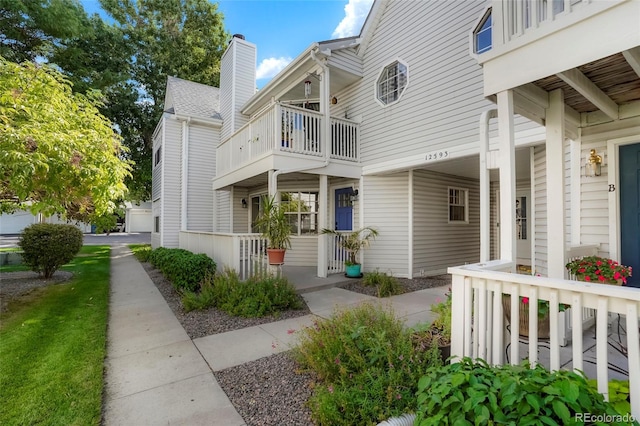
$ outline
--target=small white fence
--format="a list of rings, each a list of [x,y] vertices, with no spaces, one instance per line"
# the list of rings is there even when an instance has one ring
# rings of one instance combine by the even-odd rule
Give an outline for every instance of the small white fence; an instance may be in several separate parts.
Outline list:
[[[242,280],[252,275],[266,272],[268,267],[266,256],[267,241],[261,238],[259,234],[210,233],[197,231],[181,231],[179,237],[179,247],[195,253],[203,253],[214,259],[220,271],[226,265],[236,270]]]
[[[519,351],[522,342],[518,332],[512,328],[511,333],[507,330],[503,310],[503,295],[510,295],[510,323],[519,325],[520,297],[529,297],[529,318],[538,318],[538,299],[548,301],[550,318],[549,357],[549,368],[554,371],[560,369],[561,326],[559,304],[569,304],[572,324],[582,324],[585,307],[595,310],[595,357],[598,391],[608,398],[608,352],[610,315],[617,315],[626,321],[626,344],[632,413],[635,418],[640,418],[640,334],[639,329],[640,289],[508,273],[504,270],[511,270],[512,264],[501,261],[492,261],[487,263],[448,268],[452,278],[452,335],[451,355],[485,359],[489,364],[503,365],[507,354],[511,363],[518,363],[521,358]],[[572,327],[571,332],[571,359],[574,370],[584,370],[583,327]],[[532,364],[538,363],[538,321],[529,321],[528,358]]]
[[[218,146],[216,153],[216,165],[219,176],[236,169],[268,154],[276,152],[285,152],[318,157],[323,156],[322,129],[323,115],[315,111],[275,103],[256,114],[251,120]],[[358,161],[358,151],[359,125],[355,122],[349,120],[337,118],[331,118],[331,158],[349,161]]]
[[[569,14],[580,8],[587,6],[591,2],[588,0],[513,0],[503,0],[501,3],[503,15],[507,18],[501,22],[505,22],[504,34],[506,35],[505,40],[511,40],[522,35],[531,29],[535,29],[545,22],[552,21],[561,16]],[[494,15],[494,22],[500,18]],[[497,36],[492,39],[496,40]]]
[[[348,253],[341,247],[341,243],[351,231],[344,231],[344,233],[338,231],[339,235],[329,235],[329,243],[328,272],[329,274],[346,272],[344,263],[348,257]]]

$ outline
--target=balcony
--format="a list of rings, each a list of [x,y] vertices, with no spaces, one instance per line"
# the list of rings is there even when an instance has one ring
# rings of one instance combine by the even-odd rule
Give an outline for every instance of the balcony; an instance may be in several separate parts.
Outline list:
[[[640,30],[636,19],[640,11],[640,2],[629,0],[596,1],[592,0],[494,0],[474,25],[472,32],[472,49],[483,68],[485,83],[485,95],[489,96],[504,90],[510,89],[606,58],[634,48],[640,44]]]
[[[315,111],[275,103],[255,115],[251,120],[217,147],[217,175],[222,176],[262,159],[274,156],[284,157],[289,163],[292,158],[316,160],[320,163],[325,160],[325,145],[323,141],[323,125],[324,115]],[[349,120],[332,117],[330,125],[331,138],[329,146],[329,159],[356,164],[359,160],[359,124]]]

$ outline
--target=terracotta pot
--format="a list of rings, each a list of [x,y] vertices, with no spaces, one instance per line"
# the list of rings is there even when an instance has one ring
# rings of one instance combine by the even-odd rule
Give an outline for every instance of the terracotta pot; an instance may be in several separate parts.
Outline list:
[[[268,248],[267,250],[268,260],[270,265],[280,265],[284,264],[284,260],[286,249],[272,249]]]
[[[529,337],[529,305],[522,302],[519,303],[519,323],[518,325],[519,335],[525,337]],[[538,338],[550,338],[550,318],[548,313],[542,317],[537,316],[538,322]],[[503,298],[503,310],[507,320],[511,325],[511,309],[510,296],[506,294]]]

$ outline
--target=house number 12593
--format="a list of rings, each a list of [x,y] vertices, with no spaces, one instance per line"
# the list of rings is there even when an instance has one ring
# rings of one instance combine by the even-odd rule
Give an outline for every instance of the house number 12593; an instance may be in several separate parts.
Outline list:
[[[448,158],[449,154],[448,151],[439,151],[435,152],[426,154],[425,159],[425,160],[429,161]]]

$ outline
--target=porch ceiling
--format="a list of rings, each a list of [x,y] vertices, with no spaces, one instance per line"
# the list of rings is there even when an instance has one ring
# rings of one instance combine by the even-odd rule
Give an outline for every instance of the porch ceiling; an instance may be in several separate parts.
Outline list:
[[[618,119],[618,108],[623,105],[640,100],[640,47],[636,47],[627,51],[618,53],[583,65],[576,68],[535,81],[534,85],[547,92],[555,90],[559,88],[563,90],[566,104],[578,113],[590,113],[600,110],[613,119]]]

